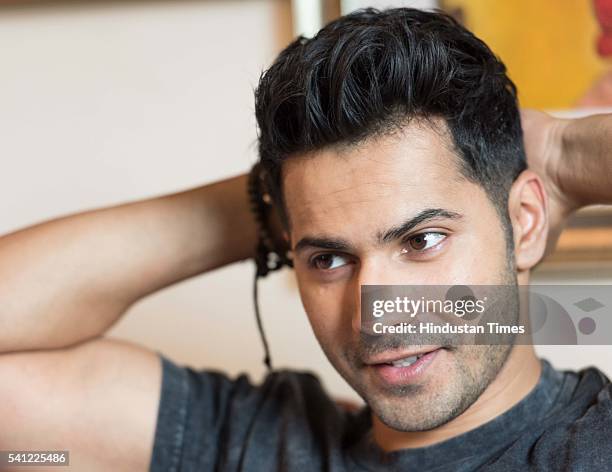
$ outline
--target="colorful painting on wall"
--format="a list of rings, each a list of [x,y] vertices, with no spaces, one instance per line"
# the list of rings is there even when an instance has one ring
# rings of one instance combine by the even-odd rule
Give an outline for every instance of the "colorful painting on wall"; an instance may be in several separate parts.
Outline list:
[[[440,7],[460,20],[495,51],[507,65],[511,77],[518,86],[522,106],[546,109],[565,109],[577,107],[587,107],[612,106],[612,0],[439,0]]]

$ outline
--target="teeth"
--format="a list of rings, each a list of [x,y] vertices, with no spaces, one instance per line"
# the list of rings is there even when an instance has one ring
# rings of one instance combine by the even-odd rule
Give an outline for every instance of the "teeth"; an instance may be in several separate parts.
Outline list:
[[[420,356],[412,356],[410,357],[404,358],[397,361],[392,362],[391,364],[396,367],[405,367],[409,366],[415,362],[417,361]]]

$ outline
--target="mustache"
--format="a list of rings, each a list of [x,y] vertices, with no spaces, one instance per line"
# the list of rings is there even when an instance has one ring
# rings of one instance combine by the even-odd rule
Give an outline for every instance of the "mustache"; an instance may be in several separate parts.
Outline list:
[[[455,349],[456,347],[452,341],[452,335],[448,335],[434,334],[430,335],[424,334],[415,335],[403,334],[393,334],[375,335],[362,332],[357,343],[353,351],[359,360],[365,360],[388,351],[398,350],[419,349],[424,347],[433,345],[448,349]]]

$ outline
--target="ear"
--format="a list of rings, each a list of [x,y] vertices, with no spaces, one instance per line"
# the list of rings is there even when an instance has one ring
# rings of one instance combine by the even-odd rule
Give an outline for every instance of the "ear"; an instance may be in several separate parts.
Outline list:
[[[542,259],[545,251],[548,233],[548,199],[543,182],[539,176],[530,170],[525,170],[520,174],[511,187],[508,200],[508,209],[514,235],[514,246],[516,267],[519,272],[531,269]]]

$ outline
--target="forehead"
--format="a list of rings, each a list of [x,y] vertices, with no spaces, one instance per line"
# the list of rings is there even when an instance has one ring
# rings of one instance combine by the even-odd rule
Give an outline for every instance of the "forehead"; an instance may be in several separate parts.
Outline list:
[[[467,203],[471,192],[479,192],[480,187],[466,180],[460,172],[460,159],[454,152],[446,129],[442,126],[433,127],[422,123],[412,123],[396,134],[369,139],[358,145],[330,148],[306,155],[292,157],[283,164],[283,181],[284,195],[292,234],[307,232],[334,233],[353,230],[360,231],[377,230],[381,223],[397,223],[398,218],[410,216],[423,208],[452,208]]]

